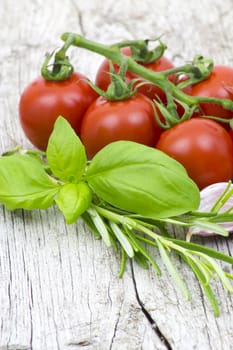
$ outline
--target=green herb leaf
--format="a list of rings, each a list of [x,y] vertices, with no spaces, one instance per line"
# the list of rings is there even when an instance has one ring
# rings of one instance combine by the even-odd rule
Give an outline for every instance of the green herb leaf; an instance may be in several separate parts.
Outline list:
[[[126,253],[123,247],[121,249],[121,265],[120,270],[118,274],[119,278],[123,278],[122,277],[125,271],[126,263]]]
[[[121,245],[122,246],[129,257],[132,258],[134,257],[134,252],[133,247],[132,247],[130,242],[126,236],[121,230],[118,225],[113,222],[110,221],[109,224],[110,228],[111,226],[112,231],[117,238]]]
[[[200,269],[200,265],[193,259],[192,258],[183,256],[184,260],[188,263],[199,281],[206,295],[209,300],[214,312],[214,314],[217,318],[219,315],[219,308],[218,303],[212,290],[208,283],[206,283],[208,279],[205,278],[207,277],[203,274],[203,270]]]
[[[101,240],[101,236],[99,232],[93,222],[91,217],[87,211],[83,213],[81,217],[82,217],[82,219],[86,225],[87,225],[90,230],[94,235],[95,239],[99,240],[100,238]]]
[[[229,233],[224,227],[206,220],[205,219],[201,220],[201,219],[199,220],[195,220],[193,221],[193,225],[198,227],[199,228],[204,230],[207,232],[216,232],[214,233],[222,236],[227,237],[229,236]]]
[[[6,157],[0,157],[0,202],[4,204],[9,210],[13,210],[19,208],[31,210],[32,209],[45,209],[53,205],[55,194],[59,191],[60,187],[45,171],[42,164],[36,159],[27,155],[14,155]]]
[[[79,181],[85,169],[87,160],[84,146],[68,122],[62,117],[58,117],[55,123],[53,131],[49,139],[48,145],[46,153],[48,162],[52,171],[54,175],[60,179],[65,182],[71,182],[75,183]]]
[[[139,265],[146,270],[150,269],[149,268],[148,261],[146,257],[142,254],[139,252],[137,252],[136,254],[135,252],[134,259],[138,265]]]
[[[200,244],[189,242],[172,238],[168,237],[166,237],[166,239],[171,241],[177,245],[189,250],[189,251],[198,252],[202,253],[215,259],[217,259],[221,261],[224,261],[232,265],[233,265],[233,257],[231,256],[216,250]]]
[[[161,271],[157,263],[156,262],[150,255],[143,247],[138,241],[135,234],[131,232],[131,230],[126,227],[125,228],[125,229],[128,235],[133,243],[134,247],[134,251],[135,250],[135,246],[140,253],[142,257],[143,256],[146,260],[150,262],[157,273],[159,275],[161,275]]]
[[[177,270],[171,260],[166,250],[166,249],[160,241],[159,239],[155,242],[157,242],[161,257],[168,271],[171,275],[173,279],[176,284],[180,289],[184,295],[187,301],[188,300],[190,299],[190,294],[188,289],[185,283]]]
[[[200,199],[199,191],[196,185],[188,176],[183,166],[179,163],[159,150],[155,149],[130,141],[118,141],[108,145],[96,154],[86,172],[86,180],[90,186],[97,195],[107,202],[119,208],[148,217],[155,218],[165,218],[185,213],[198,208]]]
[[[190,254],[188,255],[180,254],[187,264],[189,264],[192,269],[196,274],[201,284],[206,286],[210,284],[210,277],[212,276],[213,272],[209,270],[205,263],[201,261],[201,260],[194,257]]]
[[[233,287],[227,278],[224,271],[222,269],[214,259],[210,257],[205,255],[200,255],[208,262],[209,262],[212,267],[213,267],[222,283],[226,290],[232,293],[233,293]]]
[[[91,219],[97,230],[101,236],[107,247],[109,247],[112,245],[112,241],[106,224],[102,218],[98,213],[93,207],[89,207],[87,211],[90,216]]]
[[[62,186],[55,200],[59,208],[62,212],[64,216],[67,223],[70,224],[74,223],[78,218],[81,215],[87,210],[91,203],[92,196],[89,188],[87,184],[81,182],[77,184],[69,183]]]

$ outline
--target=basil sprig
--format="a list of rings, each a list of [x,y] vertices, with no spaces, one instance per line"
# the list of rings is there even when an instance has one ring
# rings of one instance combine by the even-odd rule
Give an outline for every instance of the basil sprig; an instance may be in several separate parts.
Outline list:
[[[166,228],[167,224],[182,226],[190,226],[194,225],[214,229],[220,235],[227,236],[228,232],[216,223],[219,215],[224,215],[224,220],[233,221],[233,213],[198,213],[200,198],[199,190],[194,182],[190,179],[182,165],[160,151],[129,141],[120,141],[110,144],[96,154],[90,163],[87,159],[84,146],[67,121],[60,116],[56,121],[45,155],[35,151],[14,151],[5,153],[0,159],[0,203],[4,204],[9,211],[19,208],[29,210],[36,209],[45,209],[56,204],[63,214],[68,225],[74,223],[78,218],[82,218],[97,238],[102,238],[106,245],[121,250],[121,265],[119,276],[123,275],[127,258],[133,259],[143,267],[147,269],[150,263],[157,273],[161,274],[160,268],[154,257],[151,256],[145,248],[145,244],[150,245],[157,248],[163,262],[174,281],[188,300],[190,296],[190,291],[170,256],[172,251],[176,252],[191,269],[197,278],[212,306],[215,316],[219,315],[218,304],[210,285],[210,281],[217,276],[227,291],[233,292],[229,279],[233,279],[233,275],[227,274],[215,260],[218,260],[233,264],[233,258],[227,255],[201,245],[178,240],[170,237]]]

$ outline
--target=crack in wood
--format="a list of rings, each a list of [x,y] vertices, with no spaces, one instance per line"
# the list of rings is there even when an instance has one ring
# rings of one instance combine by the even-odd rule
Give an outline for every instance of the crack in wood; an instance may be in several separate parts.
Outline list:
[[[30,319],[31,330],[30,331],[30,344],[32,350],[33,347],[33,319],[32,315],[33,301],[33,295],[32,284],[28,274],[27,272],[27,278],[29,286],[29,288],[31,299],[29,302]]]
[[[149,322],[153,330],[156,334],[162,343],[166,348],[168,350],[172,350],[172,346],[171,345],[160,329],[148,310],[145,307],[141,299],[140,298],[137,288],[136,280],[134,272],[133,265],[132,261],[130,261],[131,270],[133,283],[135,291],[137,301],[144,315]]]
[[[111,350],[114,342],[114,340],[116,336],[118,326],[120,318],[120,316],[118,316],[118,317],[115,324],[113,335],[111,339],[111,341],[110,345],[109,350]]]
[[[80,11],[75,1],[72,0],[71,2],[75,9],[77,15],[78,21],[80,27],[80,31],[83,36],[85,37],[86,35],[86,33],[83,22],[83,16],[82,11]]]
[[[67,344],[67,346],[78,347],[83,347],[90,346],[92,343],[88,340],[80,340],[82,341],[75,342],[71,342]]]

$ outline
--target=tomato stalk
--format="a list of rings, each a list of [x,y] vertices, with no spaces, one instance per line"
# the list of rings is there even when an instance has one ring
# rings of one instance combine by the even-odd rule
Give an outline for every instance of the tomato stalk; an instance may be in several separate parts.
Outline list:
[[[213,60],[204,58],[203,56],[197,55],[196,55],[191,63],[192,64],[188,64],[178,67],[176,67],[172,69],[165,72],[163,73],[168,76],[172,74],[177,74],[178,80],[180,75],[184,75],[186,79],[182,79],[176,85],[181,89],[185,88],[186,87],[197,83],[208,78],[214,66]]]
[[[131,97],[137,92],[137,88],[142,85],[148,83],[141,83],[136,86],[138,87],[133,87],[134,83],[139,79],[132,79],[128,84],[126,81],[125,76],[126,78],[127,62],[124,60],[122,60],[122,64],[120,65],[120,69],[118,73],[115,73],[114,70],[112,62],[110,60],[110,83],[106,91],[103,90],[91,82],[89,82],[90,86],[101,96],[105,98],[106,100],[111,101],[121,101],[125,99],[127,99]]]
[[[164,129],[169,129],[173,126],[178,124],[191,118],[191,117],[197,108],[197,106],[189,106],[185,103],[173,98],[172,94],[167,94],[167,104],[165,105],[155,100],[154,99],[154,103],[161,114],[164,118],[164,121],[161,120],[156,108],[154,108],[154,112],[155,118],[159,126]],[[180,116],[177,111],[177,107],[176,102],[182,107],[184,111],[182,115]]]
[[[72,65],[69,60],[68,56],[65,54],[72,43],[73,40],[71,36],[65,41],[65,42],[62,48],[55,53],[50,54],[46,53],[46,57],[41,69],[41,74],[45,80],[52,81],[62,81],[67,79],[70,77],[74,70]],[[49,68],[51,59],[53,58],[54,55],[54,61],[52,65],[52,69],[50,70]]]
[[[77,34],[68,33],[64,33],[61,38],[66,42],[67,41],[71,42],[73,46],[81,47],[104,56],[115,63],[121,65],[124,60],[127,64],[128,70],[139,75],[140,76],[152,82],[156,85],[166,91],[168,87],[174,85],[168,81],[165,77],[163,73],[157,72],[153,72],[144,67],[136,62],[133,58],[129,56],[125,56],[125,55],[121,53],[117,45],[109,46],[92,41],[89,40]],[[190,103],[195,102],[195,98],[190,97]]]
[[[60,38],[66,43],[66,50],[70,45],[75,46],[86,49],[104,56],[115,63],[121,65],[123,58],[127,63],[128,70],[148,80],[166,92],[168,91],[172,93],[173,97],[180,101],[185,103],[189,106],[197,106],[201,103],[205,102],[210,103],[215,103],[220,105],[226,109],[233,110],[233,102],[229,100],[225,99],[220,99],[212,97],[208,97],[190,96],[185,93],[177,86],[171,82],[167,78],[168,74],[172,74],[172,72],[178,72],[177,68],[174,71],[170,70],[166,72],[154,72],[137,63],[132,57],[123,55],[120,51],[118,45],[112,45],[110,46],[98,43],[87,39],[78,34],[70,33],[64,33]],[[190,73],[190,69],[191,70],[195,71],[199,65],[198,63],[197,67],[192,64],[188,64],[182,67],[182,73]]]
[[[149,50],[148,45],[151,40],[145,39],[147,40],[126,40],[115,44],[113,45],[119,48],[130,47],[130,48],[132,52],[132,56],[131,57],[137,62],[148,64],[156,61],[160,59],[163,55],[167,47],[163,42],[162,43],[159,37],[158,39],[152,40],[155,41],[159,40],[159,45],[154,48],[153,50]]]

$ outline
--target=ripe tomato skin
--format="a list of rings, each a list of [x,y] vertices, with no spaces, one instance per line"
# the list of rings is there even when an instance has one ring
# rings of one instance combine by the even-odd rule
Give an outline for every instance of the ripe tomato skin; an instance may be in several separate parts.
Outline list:
[[[181,123],[166,131],[161,135],[156,147],[181,163],[186,169],[188,174],[196,183],[200,189],[217,182],[223,182],[232,179],[233,175],[233,143],[228,132],[218,123],[212,120],[197,117]]]
[[[105,91],[106,91],[110,83],[109,66],[109,61],[105,58],[102,63],[99,67],[96,74],[95,83],[98,87]],[[140,86],[138,89],[138,91],[153,100],[158,97],[164,102],[166,101],[165,94],[161,89],[151,83]],[[145,64],[139,63],[148,69],[153,70],[151,71],[159,72],[170,69],[174,67],[173,63],[167,58],[163,56],[156,61],[151,63]],[[137,78],[138,80],[139,76],[133,72],[127,71],[126,74],[126,83],[129,83],[133,79]],[[130,56],[131,52],[130,48],[126,47],[121,50],[125,55]],[[119,71],[119,66],[114,63],[113,65],[115,73]],[[136,84],[143,82],[147,81],[142,78]]]
[[[97,95],[87,82],[87,78],[82,74],[75,72],[66,81],[47,81],[42,77],[37,78],[27,86],[20,97],[19,106],[19,116],[22,128],[26,136],[34,146],[42,150],[46,149],[49,137],[53,129],[54,123],[58,116],[60,115],[67,119],[78,135],[79,134],[83,115],[89,106],[97,97]]]
[[[128,140],[133,141],[150,146],[153,146],[157,141],[163,129],[156,123],[151,100],[142,94],[138,93],[137,94],[127,99],[119,101],[109,101],[100,96],[90,106],[84,116],[82,123],[80,137],[86,149],[88,157],[91,158],[101,149],[106,145],[112,142],[120,140]]]
[[[230,137],[231,137],[233,143],[233,129],[230,129],[229,132]]]
[[[221,65],[215,65],[209,77],[209,78],[198,83],[184,88],[184,92],[188,94],[193,96],[197,96],[214,97],[222,99],[229,99],[233,101],[233,68],[227,66]],[[220,117],[225,119],[229,119],[233,118],[233,111],[225,109],[218,104],[210,103],[201,103],[200,106],[202,110],[203,115]],[[228,123],[221,124],[227,128],[228,128]]]

